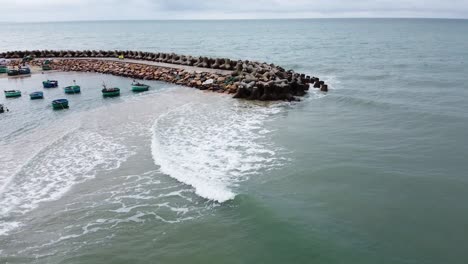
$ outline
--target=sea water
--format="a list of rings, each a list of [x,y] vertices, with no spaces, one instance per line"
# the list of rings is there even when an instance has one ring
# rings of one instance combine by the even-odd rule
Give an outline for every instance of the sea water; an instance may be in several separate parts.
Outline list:
[[[32,49],[118,49],[176,53],[264,61],[322,78],[331,86],[328,94],[312,90],[300,103],[263,103],[235,100],[228,96],[152,81],[149,93],[130,93],[131,79],[92,73],[46,73],[20,79],[0,78],[0,89],[19,89],[24,93],[20,99],[0,99],[11,111],[0,115],[0,263],[466,263],[468,208],[466,204],[467,195],[468,67],[468,22],[464,20],[394,19],[326,19],[322,20],[204,21],[138,21],[2,24],[0,51]],[[60,87],[44,90],[45,100],[29,101],[28,93],[42,89],[41,81],[56,78],[62,87],[78,81],[82,94],[65,95]],[[99,86],[103,83],[122,88],[122,97],[102,99]],[[53,111],[50,102],[58,97],[70,100],[70,110]]]

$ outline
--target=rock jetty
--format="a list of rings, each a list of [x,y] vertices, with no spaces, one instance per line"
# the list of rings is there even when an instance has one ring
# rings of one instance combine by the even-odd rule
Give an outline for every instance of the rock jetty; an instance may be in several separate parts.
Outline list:
[[[0,53],[0,58],[13,59],[29,58],[34,59],[31,63],[39,66],[46,59],[52,59],[51,68],[55,70],[66,71],[95,72],[139,79],[156,80],[192,87],[202,90],[208,90],[223,93],[233,94],[234,98],[241,98],[251,100],[282,100],[293,101],[306,94],[309,88],[319,89],[324,92],[328,92],[328,85],[318,78],[288,70],[276,65],[246,60],[233,60],[226,58],[195,57],[168,53],[158,53],[135,51],[105,51],[101,50],[69,51],[37,50],[33,51],[17,51]],[[125,60],[118,59],[122,54]]]

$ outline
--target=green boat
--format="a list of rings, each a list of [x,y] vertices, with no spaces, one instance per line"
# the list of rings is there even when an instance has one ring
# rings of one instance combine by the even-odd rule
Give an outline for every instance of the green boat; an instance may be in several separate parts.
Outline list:
[[[135,92],[139,92],[148,91],[150,86],[142,83],[136,82],[134,81],[132,84],[132,91]]]
[[[4,65],[0,65],[0,74],[7,73],[8,71],[8,67]]]
[[[18,76],[20,74],[19,71],[20,70],[13,69],[9,69],[7,72],[8,76]]]
[[[53,101],[52,102],[52,106],[54,110],[58,110],[65,109],[69,108],[68,100],[66,99],[58,99]]]
[[[33,57],[28,55],[24,57],[23,56],[22,63],[24,63],[29,62],[33,60]]]
[[[71,85],[73,86],[68,86],[64,88],[64,92],[67,94],[73,94],[80,93],[80,86],[76,85]]]
[[[113,97],[120,96],[120,88],[115,88],[117,87],[111,88],[107,88],[106,85],[103,85],[102,93],[104,97]]]
[[[6,90],[8,91],[4,91],[5,97],[7,98],[11,98],[20,97],[21,95],[21,91],[17,90]]]
[[[42,64],[42,69],[43,71],[47,71],[52,70],[51,66],[50,65],[51,62],[49,60],[45,60]]]

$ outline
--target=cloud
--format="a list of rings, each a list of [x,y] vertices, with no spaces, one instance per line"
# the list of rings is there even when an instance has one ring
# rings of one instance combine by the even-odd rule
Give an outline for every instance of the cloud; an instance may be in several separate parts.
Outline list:
[[[5,0],[0,0],[1,20],[12,21],[84,20],[144,19],[210,19],[263,18],[301,18],[344,17],[431,17],[468,18],[468,0],[451,0],[449,5],[447,1],[435,0],[356,0],[352,1],[344,0],[198,0],[68,0],[23,0],[19,1]]]

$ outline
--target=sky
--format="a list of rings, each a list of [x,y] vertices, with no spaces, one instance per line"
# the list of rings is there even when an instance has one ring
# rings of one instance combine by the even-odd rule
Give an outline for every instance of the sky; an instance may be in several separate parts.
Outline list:
[[[284,18],[332,18],[343,17],[347,18],[388,17],[441,18],[463,18],[468,19],[468,0],[0,0],[0,21],[7,22],[102,20],[138,20],[195,19],[261,19]]]

